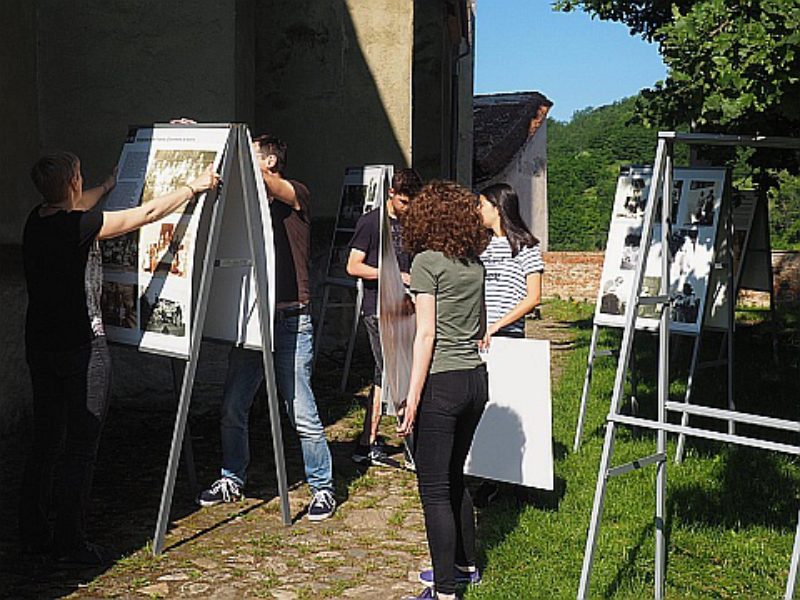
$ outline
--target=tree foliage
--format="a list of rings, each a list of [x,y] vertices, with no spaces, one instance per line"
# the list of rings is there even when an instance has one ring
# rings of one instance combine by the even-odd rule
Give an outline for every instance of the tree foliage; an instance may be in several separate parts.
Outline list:
[[[681,123],[693,123],[696,130],[790,136],[800,134],[800,1],[793,0],[563,0],[555,3],[556,8],[566,11],[581,9],[599,18],[623,22],[634,33],[657,43],[668,70],[668,78],[643,93],[636,112],[644,121],[674,127]]]
[[[800,0],[556,0],[553,7],[563,11],[582,10],[599,19],[616,21],[627,25],[631,33],[656,43],[669,72],[666,80],[640,93],[633,116],[641,123],[662,128],[712,132],[800,137]],[[800,248],[800,179],[800,152],[760,148],[754,152],[705,149],[704,155],[716,164],[733,164],[738,179],[752,181],[769,191],[774,248]]]
[[[605,247],[619,167],[624,164],[652,164],[655,151],[656,133],[640,124],[628,124],[634,113],[635,98],[629,98],[613,104],[595,109],[590,108],[576,112],[569,123],[548,120],[548,188],[550,249],[555,250],[597,250]]]

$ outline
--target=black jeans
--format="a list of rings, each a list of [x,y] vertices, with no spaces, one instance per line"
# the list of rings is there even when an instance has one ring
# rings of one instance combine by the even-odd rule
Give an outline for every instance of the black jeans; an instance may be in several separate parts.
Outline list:
[[[98,445],[110,398],[111,376],[110,358],[105,338],[101,336],[81,347],[63,352],[29,352],[28,361],[33,388],[33,409],[34,423],[31,447],[24,474],[20,508],[20,533],[22,543],[34,546],[48,544],[50,536],[49,515],[55,468],[63,444],[62,467],[56,479],[54,547],[58,552],[67,552],[84,542],[84,519],[89,497]]]
[[[488,399],[488,379],[485,364],[472,369],[449,371],[429,375],[420,401],[415,429],[416,445],[414,454],[430,552],[434,570],[435,590],[440,593],[451,594],[455,592],[454,565],[475,565],[475,529],[473,504],[464,482],[463,468],[477,427]]]

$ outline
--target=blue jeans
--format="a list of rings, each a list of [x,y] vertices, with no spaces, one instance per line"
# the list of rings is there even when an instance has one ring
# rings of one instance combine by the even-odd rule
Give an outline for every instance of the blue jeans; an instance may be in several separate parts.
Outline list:
[[[307,482],[313,491],[333,490],[332,460],[311,386],[313,351],[313,327],[310,314],[286,317],[276,317],[274,328],[274,364],[278,393],[285,403],[287,414],[300,439]],[[223,457],[221,474],[244,486],[250,456],[248,423],[250,410],[256,393],[264,377],[262,356],[260,352],[233,347],[230,352],[222,403],[221,434]]]

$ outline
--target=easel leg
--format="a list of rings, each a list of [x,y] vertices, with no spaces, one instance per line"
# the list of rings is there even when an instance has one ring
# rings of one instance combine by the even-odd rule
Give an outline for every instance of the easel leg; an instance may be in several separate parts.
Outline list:
[[[577,452],[579,448],[584,426],[589,392],[593,370],[593,365],[599,334],[599,327],[594,324],[589,350],[585,378],[581,398],[577,424],[575,434],[573,446],[573,452]]]
[[[689,404],[693,388],[694,380],[697,368],[701,343],[701,335],[699,332],[695,339],[687,382],[687,387],[684,399],[684,404]],[[680,433],[678,439],[675,458],[675,462],[679,464],[682,462],[685,448],[686,434]],[[683,413],[681,419],[681,425],[684,427],[688,426],[689,420],[689,414]]]
[[[614,448],[615,423],[607,422],[606,431],[600,464],[586,544],[578,592],[577,596],[578,600],[585,600],[589,597],[590,581],[594,555],[596,548],[608,480],[608,472]]]
[[[360,319],[361,309],[363,298],[363,288],[360,284],[357,289],[357,293],[354,312],[353,323],[348,342],[340,387],[340,392],[344,392],[346,388],[348,378]]]
[[[789,572],[784,599],[787,600],[792,600],[794,597],[800,565],[800,511],[798,514],[798,524],[795,537]]]
[[[193,451],[193,445],[191,439],[190,427],[187,420],[186,426],[186,430],[183,441],[182,448],[183,460],[190,486],[193,495],[197,493],[199,489]],[[180,402],[180,395],[181,383],[185,364],[177,359],[170,359],[173,382],[173,389],[176,401],[176,407]]]

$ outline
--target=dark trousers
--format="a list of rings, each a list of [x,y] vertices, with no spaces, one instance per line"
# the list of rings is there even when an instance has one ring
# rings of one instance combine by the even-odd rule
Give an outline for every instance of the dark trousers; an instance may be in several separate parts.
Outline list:
[[[28,360],[33,389],[33,409],[34,425],[30,453],[27,460],[20,497],[20,531],[22,543],[33,546],[47,544],[51,534],[49,519],[55,467],[60,458],[61,469],[56,479],[54,508],[56,516],[52,542],[57,551],[67,552],[84,542],[84,518],[88,502],[98,445],[110,397],[111,371],[110,357],[104,336],[88,344],[65,352],[29,352]]]
[[[474,510],[471,498],[464,484],[463,468],[477,427],[488,399],[488,380],[485,365],[472,369],[441,372],[429,375],[419,406],[415,428],[416,446],[414,454],[430,552],[434,570],[435,590],[440,593],[451,594],[455,592],[454,565],[475,565],[475,533]]]

